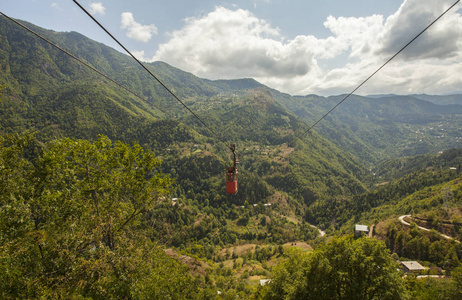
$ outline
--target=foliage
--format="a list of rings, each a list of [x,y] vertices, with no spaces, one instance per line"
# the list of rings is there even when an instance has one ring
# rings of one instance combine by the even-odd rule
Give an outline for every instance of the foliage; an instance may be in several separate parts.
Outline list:
[[[401,224],[390,223],[388,226],[386,240],[386,244],[392,253],[396,253],[400,257],[404,257],[415,260],[430,262],[435,265],[446,270],[448,275],[454,269],[460,265],[460,261],[462,258],[462,247],[460,244],[444,238],[435,232],[426,232],[417,228],[416,223],[411,223],[411,227],[408,230]]]
[[[185,143],[205,144],[203,136],[210,137],[210,133],[159,86],[129,58],[108,47],[94,42],[77,33],[56,33],[39,28],[31,24],[27,25],[86,61],[96,68],[140,94],[149,102],[169,113],[168,117],[148,104],[105,82],[98,76],[44,42],[37,39],[3,18],[0,33],[1,38],[0,58],[4,67],[1,85],[5,81],[6,93],[5,101],[0,104],[0,131],[11,133],[29,130],[37,131],[40,140],[47,141],[58,138],[96,139],[99,133],[126,142],[136,141],[145,147],[167,156],[168,166],[176,171],[179,184],[190,198],[196,198],[201,204],[206,200],[193,195],[202,194],[211,202],[217,193],[209,188],[217,183],[216,178],[211,179],[215,184],[205,183],[201,191],[189,188],[188,180],[194,182],[194,176],[187,174],[187,169],[179,167]],[[253,80],[215,81],[203,80],[160,62],[148,66],[167,86],[174,87],[175,92],[194,111],[206,121],[223,140],[237,142],[240,153],[247,147],[273,148],[266,158],[261,159],[259,153],[253,152],[250,157],[242,157],[242,170],[249,169],[248,173],[240,173],[244,178],[257,170],[262,180],[258,180],[259,191],[248,197],[238,194],[239,203],[261,201],[268,196],[268,181],[297,199],[308,203],[326,190],[333,194],[362,191],[364,187],[352,176],[360,174],[357,164],[350,156],[326,141],[320,136],[310,137],[320,142],[307,141],[315,147],[296,147],[296,156],[277,152],[277,147],[296,146],[292,134],[303,129],[303,123],[276,101],[277,92],[268,89]],[[228,160],[219,142],[209,137],[210,150],[221,158]],[[202,136],[172,120],[176,118],[198,130]],[[348,181],[354,185],[351,189],[342,188]],[[331,153],[330,157],[318,163],[325,153]],[[213,174],[201,176],[212,178]],[[169,153],[165,149],[176,149]],[[173,157],[171,165],[168,156]],[[170,120],[158,120],[165,117]],[[307,167],[299,167],[300,163]]]
[[[435,164],[433,168],[423,169],[400,178],[374,186],[368,191],[350,196],[337,196],[321,198],[308,207],[306,213],[306,220],[314,224],[326,224],[326,229],[330,226],[349,233],[354,223],[361,222],[370,224],[376,220],[380,220],[413,212],[413,214],[437,209],[442,210],[443,199],[442,194],[444,189],[451,186],[454,193],[450,203],[453,208],[459,205],[461,199],[459,179],[460,173],[447,167],[440,166]]]
[[[146,151],[136,144],[132,146],[119,142],[112,143],[107,137],[102,136],[95,142],[68,139],[51,142],[43,149],[30,135],[25,137],[2,135],[0,153],[1,178],[0,209],[0,265],[2,298],[77,298],[81,296],[100,299],[115,298],[178,298],[185,293],[194,294],[193,278],[185,274],[185,267],[168,257],[156,246],[147,239],[148,226],[143,225],[142,215],[152,210],[168,194],[171,182],[169,178],[156,171],[160,163],[151,151]]]
[[[450,149],[437,154],[430,154],[420,155],[413,157],[408,157],[389,159],[382,162],[373,168],[371,171],[374,177],[373,181],[376,183],[380,183],[390,179],[403,177],[413,173],[417,173],[426,169],[443,168],[448,169],[451,167],[455,168],[454,173],[458,174],[461,170],[462,158],[462,149]]]
[[[327,244],[317,249],[312,253],[290,253],[286,261],[276,267],[272,276],[272,282],[260,290],[257,299],[400,299],[404,297],[404,287],[402,279],[397,271],[397,265],[390,257],[388,251],[382,243],[376,240],[362,238],[355,241],[350,235],[342,238],[335,238]]]
[[[425,278],[417,278],[413,276],[409,276],[405,279],[405,283],[412,299],[418,299],[429,300],[433,299],[444,300],[458,300],[462,299],[462,267],[459,267],[452,272],[452,277],[446,278],[433,278],[429,277]]]
[[[144,101],[112,85],[47,44],[37,39],[3,18],[0,23],[0,85],[3,89],[0,105],[1,158],[0,207],[0,289],[4,298],[79,298],[215,298],[217,287],[224,292],[221,298],[247,297],[254,291],[248,278],[267,274],[269,267],[262,267],[278,255],[274,246],[301,240],[322,246],[317,230],[307,223],[315,224],[330,233],[336,230],[347,233],[357,221],[369,223],[413,210],[440,226],[443,222],[443,189],[450,188],[453,208],[460,204],[460,148],[438,154],[381,161],[377,167],[369,167],[382,159],[419,154],[460,146],[460,106],[435,105],[412,97],[352,97],[308,134],[304,123],[312,124],[343,97],[290,96],[268,88],[251,79],[213,81],[201,79],[161,62],[152,63],[147,66],[217,133],[219,141],[129,58],[106,46],[92,41],[77,33],[57,33],[26,24],[140,95]],[[280,296],[305,295],[303,287],[310,288],[304,278],[318,273],[335,279],[330,282],[343,288],[328,290],[326,295],[343,299],[348,292],[357,293],[345,274],[355,271],[353,263],[363,269],[361,258],[376,264],[372,254],[384,255],[380,247],[365,242],[340,239],[318,249],[311,255],[291,254],[289,260],[275,270],[299,281],[294,286],[279,280]],[[446,241],[399,227],[384,238],[392,252],[418,259],[425,259],[456,274],[460,250]],[[239,167],[239,193],[233,197],[225,194],[224,170],[231,162],[224,140],[237,143],[241,161]],[[183,254],[204,260],[212,266],[206,274],[192,278],[185,266],[164,255],[160,247],[176,247]],[[223,249],[254,242],[259,248],[244,254],[222,254]],[[340,257],[353,262],[341,266],[338,272],[330,267],[340,264]],[[37,137],[7,135],[35,131]],[[235,267],[214,266],[232,259]],[[156,151],[163,159],[162,166],[153,153],[140,147]],[[242,274],[235,273],[238,265],[248,269]],[[454,214],[448,221],[457,223],[458,214]],[[331,244],[336,245],[346,253],[333,250]],[[368,278],[354,275],[363,283]],[[305,273],[296,270],[301,265]],[[136,141],[131,147],[125,143]]]
[[[410,96],[399,96],[395,95],[372,97],[365,97],[353,95],[318,126],[318,131],[341,148],[346,150],[365,162],[372,163],[393,157],[412,156],[433,153],[452,148],[460,148],[460,133],[462,109],[460,105],[439,105]],[[277,96],[279,102],[303,120],[311,124],[318,120],[323,114],[340,102],[344,95],[325,97],[310,95],[296,98],[281,94]],[[444,101],[445,96],[442,96],[440,102]],[[449,95],[446,99],[453,99]]]

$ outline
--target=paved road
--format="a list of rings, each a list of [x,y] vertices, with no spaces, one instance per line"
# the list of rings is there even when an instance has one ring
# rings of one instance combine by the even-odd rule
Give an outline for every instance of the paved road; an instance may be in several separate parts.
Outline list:
[[[411,215],[404,215],[399,217],[400,222],[405,225],[410,226],[410,223],[407,222],[403,219],[406,217],[411,217]],[[444,234],[438,232],[439,235],[447,239],[455,240],[455,241],[459,243],[461,242],[451,237]],[[431,231],[431,230],[424,227],[418,226],[416,226],[420,229],[426,231]]]

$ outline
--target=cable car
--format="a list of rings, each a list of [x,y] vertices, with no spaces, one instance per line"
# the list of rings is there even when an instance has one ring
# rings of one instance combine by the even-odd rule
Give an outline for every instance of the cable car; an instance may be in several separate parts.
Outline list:
[[[230,147],[233,153],[233,165],[232,167],[228,167],[226,171],[226,185],[227,193],[233,195],[237,194],[238,188],[238,173],[236,165],[240,162],[239,161],[237,157],[235,152],[236,146],[235,144],[231,144]]]

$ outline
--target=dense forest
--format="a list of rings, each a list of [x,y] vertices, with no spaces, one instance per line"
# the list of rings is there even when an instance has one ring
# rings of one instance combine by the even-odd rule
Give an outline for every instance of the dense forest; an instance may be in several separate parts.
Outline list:
[[[459,242],[462,238],[462,140],[460,131],[462,108],[457,96],[391,95],[368,97],[354,96],[313,130],[307,131],[308,126],[339,101],[341,96],[290,96],[271,89],[251,79],[209,81],[158,62],[146,65],[211,127],[206,128],[125,55],[74,32],[60,33],[25,24],[140,95],[141,99],[115,85],[2,17],[0,21],[0,291],[4,299],[45,298],[142,299],[255,299],[457,299],[462,297],[462,248]],[[227,144],[237,143],[239,158],[239,192],[235,195],[226,195],[224,171],[232,162]],[[403,275],[398,262],[403,260],[418,260],[428,269],[422,274]],[[371,238],[353,239],[354,224],[365,224],[371,228]],[[398,221],[404,214],[410,226]]]

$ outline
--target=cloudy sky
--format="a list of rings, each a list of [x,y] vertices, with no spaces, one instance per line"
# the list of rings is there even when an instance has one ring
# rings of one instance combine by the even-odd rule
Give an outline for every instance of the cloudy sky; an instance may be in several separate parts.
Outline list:
[[[79,0],[98,20],[130,50],[144,61],[162,61],[203,78],[214,79],[254,78],[260,82],[280,91],[295,95],[317,94],[322,95],[334,95],[350,92],[438,16],[457,0],[214,0],[167,0],[161,1],[139,0]],[[438,94],[462,93],[462,7],[460,3],[414,43],[355,93],[364,95],[386,93],[405,94],[417,93]],[[77,31],[93,39],[119,49],[101,29],[70,0],[2,0],[0,11],[12,17],[30,22],[40,26],[58,31]]]

